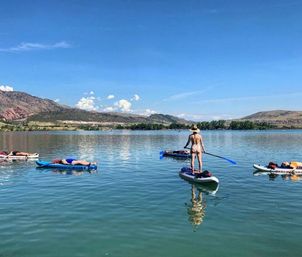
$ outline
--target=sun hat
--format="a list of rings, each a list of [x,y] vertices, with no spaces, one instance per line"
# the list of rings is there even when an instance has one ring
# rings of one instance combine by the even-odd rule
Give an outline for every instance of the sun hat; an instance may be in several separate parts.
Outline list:
[[[197,126],[196,124],[193,124],[191,127],[190,131],[194,132],[198,132],[196,133],[200,132],[200,131]]]

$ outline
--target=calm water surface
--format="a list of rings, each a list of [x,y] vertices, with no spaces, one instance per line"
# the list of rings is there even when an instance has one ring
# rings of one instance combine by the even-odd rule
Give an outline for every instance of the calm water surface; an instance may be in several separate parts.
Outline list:
[[[204,168],[209,169],[220,179],[220,186],[216,193],[206,188],[195,187],[179,177],[178,172],[182,166],[188,165],[188,162],[169,158],[159,159],[159,151],[163,149],[181,149],[186,142],[188,133],[175,131],[145,132],[113,131],[109,132],[40,132],[0,133],[0,149],[14,149],[32,152],[39,152],[42,160],[49,160],[60,157],[74,157],[97,161],[99,165],[98,172],[63,172],[36,169],[33,161],[0,162],[0,257],[83,256],[150,257],[207,256],[301,256],[302,216],[302,181],[285,180],[279,177],[272,181],[266,176],[253,176],[252,163],[280,162],[286,160],[302,160],[302,131],[252,131],[244,132],[216,131],[203,133],[207,151],[228,157],[238,162],[237,167],[225,161],[209,156],[204,157]]]

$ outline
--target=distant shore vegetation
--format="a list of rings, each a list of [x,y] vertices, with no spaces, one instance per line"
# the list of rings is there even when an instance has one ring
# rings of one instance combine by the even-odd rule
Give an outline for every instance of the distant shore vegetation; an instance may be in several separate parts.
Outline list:
[[[250,121],[233,121],[219,120],[217,121],[207,121],[199,122],[197,123],[197,127],[201,130],[260,130],[271,129],[275,128],[274,126],[268,123],[264,122],[258,123]],[[183,124],[173,123],[169,125],[157,124],[150,124],[141,123],[137,124],[129,125],[124,126],[120,125],[117,126],[116,129],[120,129],[141,130],[152,130],[173,129],[189,129],[191,125],[185,124]]]
[[[119,125],[113,125],[87,124],[59,124],[52,123],[38,122],[34,124],[29,124],[25,122],[15,122],[11,123],[7,122],[0,122],[0,131],[61,131],[65,130],[70,131],[82,130],[93,131],[113,129],[142,130],[164,130],[168,129],[175,130],[190,129],[191,124],[172,123],[168,125],[152,123],[143,123]],[[215,120],[213,121],[205,121],[196,123],[200,130],[259,130],[273,129],[278,128],[268,123],[264,122],[238,121]]]

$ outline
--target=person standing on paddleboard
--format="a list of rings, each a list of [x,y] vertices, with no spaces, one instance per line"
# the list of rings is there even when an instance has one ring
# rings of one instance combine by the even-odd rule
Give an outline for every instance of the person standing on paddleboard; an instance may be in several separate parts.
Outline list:
[[[191,167],[193,175],[194,173],[194,164],[195,158],[197,155],[199,166],[199,172],[202,172],[202,153],[206,151],[205,150],[203,142],[202,137],[199,133],[200,131],[197,126],[198,125],[193,124],[191,127],[192,134],[190,135],[186,144],[184,147],[185,149],[191,142],[191,153],[192,157],[191,158]]]

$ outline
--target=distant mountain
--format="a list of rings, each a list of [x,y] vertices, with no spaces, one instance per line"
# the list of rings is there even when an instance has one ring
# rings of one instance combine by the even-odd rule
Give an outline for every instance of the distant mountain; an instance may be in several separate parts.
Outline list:
[[[274,125],[280,128],[302,128],[302,111],[297,111],[279,110],[275,110],[273,111],[257,112],[257,113],[241,118],[241,120],[248,120],[256,122],[266,122],[270,124]]]
[[[95,112],[87,111],[75,108],[69,108],[69,109],[57,111],[49,112],[42,112],[38,114],[29,117],[26,121],[53,122],[58,122],[58,121],[67,123],[88,122],[104,123],[111,124],[109,123],[115,124],[144,123],[156,123],[168,125],[168,124],[175,123],[188,124],[189,122],[183,119],[178,118],[170,115],[157,114],[153,114],[149,116],[145,116],[132,114],[118,113],[110,112],[112,113],[102,112]]]
[[[12,92],[0,91],[0,119],[8,121],[23,120],[37,122],[64,122],[68,123],[87,122],[93,122],[109,124],[118,124],[141,123],[156,123],[168,125],[168,124],[175,123],[187,124],[189,122],[183,119],[178,118],[174,116],[161,114],[154,114],[147,116],[126,113],[112,112],[102,112],[88,111],[61,105],[51,100],[32,96],[26,93],[13,91]]]
[[[58,111],[62,111],[67,108],[60,105],[53,101],[48,99],[44,99],[30,95],[26,93],[14,91],[0,91],[0,119],[11,121],[12,120],[16,120],[25,119],[30,116],[41,112]]]

